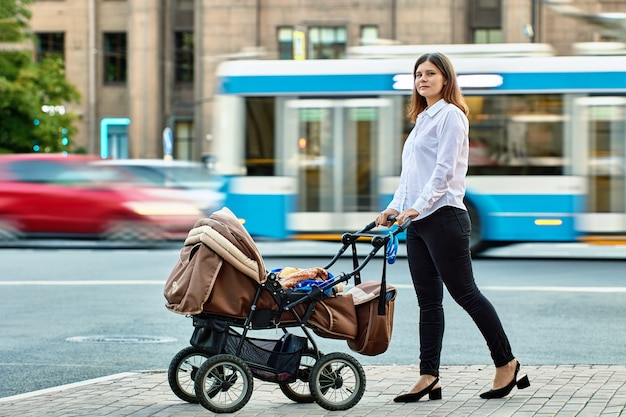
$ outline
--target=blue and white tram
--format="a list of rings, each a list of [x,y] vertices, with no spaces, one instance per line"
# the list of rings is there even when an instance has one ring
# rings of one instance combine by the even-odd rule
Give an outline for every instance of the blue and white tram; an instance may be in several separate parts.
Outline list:
[[[401,148],[411,126],[405,115],[406,101],[411,92],[414,59],[346,59],[342,60],[275,61],[268,60],[224,62],[218,67],[213,129],[213,152],[217,172],[226,178],[227,205],[246,221],[246,228],[255,236],[277,238],[320,236],[356,229],[372,220],[390,199],[399,179]],[[626,56],[587,57],[552,57],[453,58],[459,81],[470,108],[470,167],[468,175],[467,203],[473,222],[472,246],[475,251],[495,242],[552,241],[573,241],[585,236],[626,234]]]

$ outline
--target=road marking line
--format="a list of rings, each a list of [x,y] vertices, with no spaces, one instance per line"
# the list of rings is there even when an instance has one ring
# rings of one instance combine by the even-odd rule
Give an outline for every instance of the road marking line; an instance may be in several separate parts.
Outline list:
[[[626,287],[583,287],[561,286],[479,286],[479,289],[493,291],[526,291],[549,292],[571,292],[594,293],[626,293]],[[413,289],[413,285],[401,284],[398,285],[392,284],[395,288],[406,288]]]
[[[485,290],[502,291],[529,291],[552,292],[580,292],[603,293],[622,293],[626,292],[626,287],[573,287],[569,286],[565,287],[555,286],[521,286],[517,287],[495,286],[485,286],[480,288]]]
[[[0,286],[84,286],[107,285],[164,285],[166,280],[95,280],[91,281],[81,280],[63,280],[47,281],[37,280],[27,281],[0,281]],[[513,291],[560,292],[600,293],[626,293],[626,287],[585,287],[563,286],[479,286],[480,290],[499,291]],[[396,288],[401,289],[413,289],[412,285],[408,284],[391,284]],[[351,285],[346,286],[351,288]]]
[[[78,382],[66,384],[25,393],[7,397],[0,398],[0,403],[5,402],[11,402],[30,398],[36,396],[56,393],[67,389],[80,387],[93,384],[124,378],[140,374],[139,372],[125,372],[111,375]]]
[[[67,286],[74,285],[79,286],[102,285],[165,285],[165,280],[103,280],[62,280],[50,281],[34,280],[32,281],[26,280],[24,281],[0,281],[0,285],[11,286]]]

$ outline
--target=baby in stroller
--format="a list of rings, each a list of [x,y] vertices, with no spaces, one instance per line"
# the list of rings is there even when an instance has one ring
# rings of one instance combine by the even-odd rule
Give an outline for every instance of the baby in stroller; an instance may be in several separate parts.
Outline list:
[[[385,235],[367,233],[374,228],[373,222],[357,233],[344,233],[341,249],[326,266],[300,270],[288,267],[267,271],[263,259],[252,238],[235,215],[226,207],[197,222],[189,233],[175,265],[165,285],[166,308],[176,313],[192,317],[194,329],[189,346],[180,351],[172,360],[168,372],[168,380],[173,392],[182,400],[199,403],[215,413],[235,412],[245,406],[252,394],[254,378],[279,384],[281,391],[294,402],[314,402],[329,410],[344,410],[352,407],[359,402],[365,391],[365,373],[359,362],[344,351],[324,354],[319,351],[311,332],[323,337],[346,340],[351,349],[363,354],[373,355],[385,352],[391,336],[395,288],[386,284],[384,272],[380,283],[372,281],[361,283],[360,272],[382,247],[387,252],[404,228],[400,226]],[[354,271],[334,276],[328,269],[352,246]],[[280,328],[283,334],[279,340],[255,338],[248,336],[250,330]],[[371,237],[372,249],[361,262],[357,256],[356,240],[364,236]],[[343,284],[353,278],[355,286],[349,291],[343,291]],[[300,328],[304,337],[288,332],[293,328]]]

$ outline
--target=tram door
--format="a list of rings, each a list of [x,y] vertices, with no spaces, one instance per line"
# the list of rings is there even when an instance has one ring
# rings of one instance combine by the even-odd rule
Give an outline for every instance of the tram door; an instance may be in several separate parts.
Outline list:
[[[580,230],[588,234],[626,234],[626,97],[585,97],[574,100],[574,142],[573,149],[575,173],[586,176],[587,186],[587,203],[586,212],[582,214],[578,223]]]
[[[282,162],[283,174],[293,178],[297,185],[294,209],[288,216],[288,228],[297,233],[335,232],[356,230],[372,221],[379,209],[377,180],[386,163],[392,164],[392,160],[386,161],[385,156],[394,150],[385,148],[385,140],[392,143],[392,99],[373,98],[369,99],[319,99],[285,100],[281,106],[284,113],[278,115],[282,120],[283,131],[278,134],[280,142],[278,149],[285,154],[278,156]]]

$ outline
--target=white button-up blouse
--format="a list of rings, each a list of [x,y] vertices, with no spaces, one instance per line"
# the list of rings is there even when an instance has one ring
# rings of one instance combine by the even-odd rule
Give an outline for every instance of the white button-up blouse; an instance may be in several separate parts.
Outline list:
[[[399,186],[388,206],[400,212],[411,207],[420,213],[416,220],[426,217],[445,205],[466,209],[463,200],[465,193],[465,179],[468,167],[469,139],[469,123],[465,114],[456,106],[442,99],[418,115],[415,125],[404,144],[402,155],[402,166]]]

